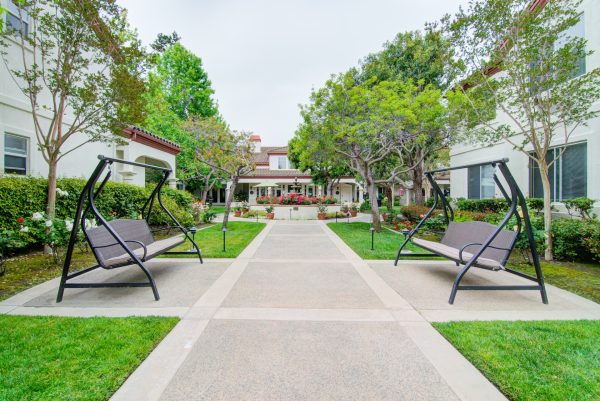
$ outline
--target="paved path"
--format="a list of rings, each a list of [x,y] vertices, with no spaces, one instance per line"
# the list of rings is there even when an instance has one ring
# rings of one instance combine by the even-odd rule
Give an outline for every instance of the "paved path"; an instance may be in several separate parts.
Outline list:
[[[68,289],[61,304],[54,303],[58,283],[55,279],[25,291],[0,303],[0,313],[40,315],[95,316],[163,315],[182,317],[181,321],[119,389],[111,400],[139,401],[148,400],[431,400],[505,400],[502,394],[490,383],[430,325],[429,321],[488,319],[600,319],[600,305],[548,285],[550,305],[542,305],[538,293],[531,291],[461,291],[453,307],[446,303],[455,271],[452,263],[437,261],[405,261],[396,269],[390,261],[363,261],[321,221],[271,221],[236,260],[212,259],[201,265],[191,259],[157,259],[149,263],[161,294],[161,301],[155,302],[148,288]],[[134,267],[108,271],[94,271],[82,279],[114,281],[139,280],[142,273]],[[464,277],[471,284],[513,282],[520,279],[508,274],[477,270]]]
[[[196,302],[175,330],[153,353],[114,396],[113,400],[445,400],[500,400],[505,398],[427,323],[418,313],[324,225],[316,222],[282,222],[271,222],[265,230]]]

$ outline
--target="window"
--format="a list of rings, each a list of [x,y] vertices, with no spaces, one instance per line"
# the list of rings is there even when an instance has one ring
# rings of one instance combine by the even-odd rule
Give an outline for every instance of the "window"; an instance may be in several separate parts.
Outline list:
[[[18,32],[23,36],[27,36],[29,32],[28,30],[29,26],[29,16],[27,12],[23,7],[19,11],[19,7],[12,1],[7,1],[6,23],[8,30],[14,30]]]
[[[582,143],[563,147],[558,147],[549,150],[545,161],[550,162],[556,158],[556,160],[549,169],[549,176],[551,191],[551,201],[557,202],[587,195],[587,143]],[[540,172],[536,162],[530,161],[530,193],[532,197],[543,198],[543,191]],[[561,149],[565,149],[561,156]]]
[[[27,175],[28,144],[28,139],[26,138],[10,134],[5,134],[4,143],[4,172],[8,174],[12,174]]]
[[[278,169],[287,169],[288,167],[288,161],[286,156],[279,156],[278,159]]]
[[[493,179],[494,173],[494,167],[490,165],[486,165],[482,166],[468,167],[468,199],[480,199],[493,198],[495,194],[495,183]]]
[[[566,42],[574,38],[585,38],[585,33],[584,16],[585,15],[581,14],[578,20],[575,24],[564,31],[559,37],[554,46],[556,50],[560,49],[564,46]],[[576,77],[585,74],[586,70],[586,62],[585,57],[581,57],[581,58],[577,60],[575,67],[574,65],[573,77]]]

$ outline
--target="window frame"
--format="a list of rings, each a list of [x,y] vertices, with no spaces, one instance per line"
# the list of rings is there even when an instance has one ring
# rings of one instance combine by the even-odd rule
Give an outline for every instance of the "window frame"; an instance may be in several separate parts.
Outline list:
[[[289,166],[289,162],[287,156],[282,155],[278,155],[277,158],[277,169],[280,170],[287,170]],[[284,167],[281,167],[281,163],[282,159],[284,162]]]
[[[24,136],[6,132],[4,133],[3,154],[3,161],[2,170],[4,174],[27,175],[29,174],[30,144],[30,138]],[[11,172],[7,173],[6,158],[7,154],[9,156],[25,159],[25,168],[23,174]],[[20,153],[16,152],[12,152],[7,148],[6,143],[6,138],[9,136],[14,137],[25,141],[25,154]],[[10,168],[13,170],[15,168]]]
[[[474,166],[467,169],[467,199],[477,200],[486,199],[491,199],[495,197],[496,188],[496,184],[493,180],[493,176],[495,173],[495,168],[490,165],[481,165],[479,166]],[[492,173],[491,177],[492,181],[493,190],[493,194],[488,197],[483,197],[484,190],[483,192],[484,185],[482,183],[486,177],[483,177],[484,169],[490,167]],[[471,187],[470,183],[471,179],[471,173],[472,169],[477,169],[478,172],[477,177],[477,186],[478,188],[477,197],[471,195]]]
[[[588,170],[587,165],[588,149],[588,145],[587,141],[583,141],[556,146],[548,148],[548,152],[552,152],[552,160],[556,158],[550,169],[551,202],[558,203],[562,203],[566,200],[581,196],[585,197],[588,193]],[[585,170],[585,184],[584,193],[573,197],[567,198],[563,197],[563,187],[566,180],[564,175],[565,171],[569,171],[569,168],[565,169],[563,160],[565,153],[569,147],[575,147],[578,146],[584,146],[585,162],[584,166]],[[531,157],[529,160],[529,193],[531,197],[543,197],[543,188],[541,194],[536,194],[536,187],[537,180],[536,173],[542,178],[536,163]],[[561,152],[561,148],[565,150],[557,158],[557,152]]]
[[[6,0],[6,5],[5,9],[6,11],[6,15],[4,19],[4,23],[6,24],[6,28],[10,27],[12,29],[18,32],[25,37],[29,35],[30,31],[30,18],[29,14],[27,10],[22,10],[22,19],[19,15],[18,6],[11,0]],[[18,21],[20,25],[18,29],[9,23],[9,16],[11,16]],[[24,25],[25,29],[22,29]]]

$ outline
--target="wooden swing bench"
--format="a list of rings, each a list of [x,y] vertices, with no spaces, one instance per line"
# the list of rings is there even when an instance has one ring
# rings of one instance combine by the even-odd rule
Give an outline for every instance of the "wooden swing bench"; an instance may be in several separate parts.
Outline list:
[[[425,175],[434,191],[434,203],[429,211],[406,237],[399,249],[394,263],[396,267],[401,256],[418,257],[432,256],[430,253],[403,253],[404,248],[410,242],[432,253],[446,258],[455,262],[457,266],[464,266],[457,275],[450,294],[449,303],[453,304],[458,290],[539,290],[544,304],[548,303],[545,287],[525,198],[516,183],[506,164],[508,159],[428,171]],[[508,211],[498,226],[481,221],[461,222],[453,222],[453,211],[445,195],[433,177],[435,173],[486,165],[497,166],[509,188],[509,195],[495,173],[493,178],[509,205]],[[494,271],[504,271],[535,282],[537,285],[460,285],[462,278],[472,266]],[[527,237],[536,275],[532,276],[507,268],[506,264],[515,246],[522,228]],[[440,202],[447,228],[440,242],[436,242],[414,237],[437,208]],[[514,215],[518,224],[516,231],[509,231],[504,228]]]
[[[143,263],[162,254],[196,254],[203,264],[201,252],[194,240],[164,205],[161,198],[161,190],[172,170],[166,168],[105,157],[98,156],[100,161],[84,188],[80,196],[67,250],[56,302],[62,302],[65,288],[139,287],[151,287],[156,301],[160,299],[153,276]],[[107,221],[96,208],[95,202],[112,175],[111,166],[115,163],[123,164],[158,170],[162,172],[162,177],[141,210],[142,219],[119,219]],[[112,269],[128,265],[138,265],[148,280],[143,282],[105,282],[97,283],[67,282],[70,280],[98,268]],[[97,261],[97,265],[75,272],[69,273],[74,248],[78,238],[80,227]],[[170,219],[172,225],[154,230],[150,228],[148,221],[155,200]],[[181,232],[179,235],[157,240],[154,236],[153,232],[175,229]],[[187,252],[170,252],[170,250],[184,243],[188,239],[195,250]],[[89,213],[98,221],[98,227],[86,227]],[[108,167],[108,171],[100,185],[95,189],[97,182]]]

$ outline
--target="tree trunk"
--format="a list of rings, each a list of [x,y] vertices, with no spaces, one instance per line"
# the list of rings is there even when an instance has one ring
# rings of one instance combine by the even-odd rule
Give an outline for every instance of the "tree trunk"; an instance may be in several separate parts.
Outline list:
[[[57,167],[58,161],[54,158],[50,158],[48,164],[49,168],[48,173],[47,202],[46,209],[46,213],[49,219],[51,220],[55,217],[56,201],[57,175]],[[52,248],[46,244],[44,247],[44,252],[47,254],[52,254]],[[50,231],[50,228],[46,229]]]
[[[223,228],[227,228],[228,220],[231,208],[231,205],[233,200],[236,187],[239,180],[239,176],[235,175],[237,176],[233,176],[231,180],[231,184],[229,188],[229,191],[227,195],[225,212],[224,214],[222,226]]]
[[[391,213],[393,209],[392,189],[391,186],[392,185],[386,185],[384,188],[385,197],[387,198],[386,206],[389,212]]]
[[[551,187],[548,175],[548,167],[545,159],[541,162],[537,161],[539,168],[542,182],[544,205],[543,209],[544,217],[544,226],[546,246],[544,258],[548,261],[553,261],[553,241],[551,233],[552,218],[551,203]]]
[[[413,190],[415,197],[415,205],[424,205],[423,186],[423,179],[424,161],[420,161],[411,171],[411,178],[413,182]],[[422,150],[417,148],[416,153],[414,158],[418,160],[421,156]]]
[[[369,195],[371,207],[373,227],[374,227],[376,232],[381,232],[381,221],[377,199],[377,190],[369,167],[367,167],[364,175],[365,181]]]
[[[329,180],[328,181],[328,186],[327,195],[332,196],[334,195],[333,190],[335,184],[335,180],[331,179]]]

